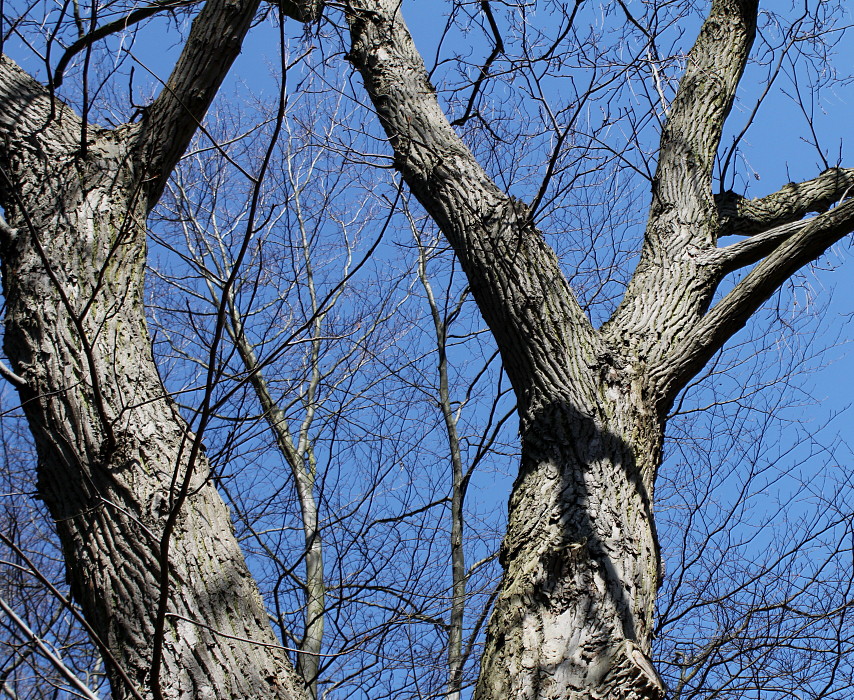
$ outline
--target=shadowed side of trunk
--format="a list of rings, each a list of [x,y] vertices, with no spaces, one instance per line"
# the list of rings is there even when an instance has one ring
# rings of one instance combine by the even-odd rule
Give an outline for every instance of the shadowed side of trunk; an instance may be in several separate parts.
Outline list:
[[[554,403],[537,412],[523,429],[521,470],[510,499],[508,530],[501,549],[505,575],[489,627],[476,696],[479,700],[513,697],[543,700],[601,698],[634,700],[663,698],[663,687],[649,660],[650,629],[659,577],[658,551],[651,508],[650,471],[635,458],[636,451],[620,436],[591,416],[582,414],[566,403]],[[646,435],[658,449],[659,433],[653,424]]]

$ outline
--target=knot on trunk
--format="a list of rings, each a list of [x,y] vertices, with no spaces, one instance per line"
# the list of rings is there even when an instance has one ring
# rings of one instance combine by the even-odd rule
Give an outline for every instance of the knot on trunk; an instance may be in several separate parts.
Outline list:
[[[324,5],[324,0],[278,0],[272,3],[278,5],[283,14],[302,23],[309,23],[317,21],[320,19]]]

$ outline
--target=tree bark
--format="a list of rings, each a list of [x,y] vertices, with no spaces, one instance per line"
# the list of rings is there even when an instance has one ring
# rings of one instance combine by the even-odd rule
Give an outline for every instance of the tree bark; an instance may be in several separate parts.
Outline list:
[[[143,303],[147,214],[188,140],[239,48],[256,3],[207,5],[188,45],[206,47],[196,63],[185,55],[181,71],[194,100],[182,100],[180,76],[170,79],[171,91],[152,105],[147,121],[109,131],[90,125],[84,131],[80,118],[4,56],[0,65],[0,199],[9,223],[0,227],[6,314],[5,351],[24,384],[19,391],[39,452],[38,489],[53,518],[63,547],[72,592],[90,624],[135,685],[131,689],[112,665],[108,667],[114,697],[213,698],[304,698],[304,689],[271,629],[256,585],[247,569],[226,508],[213,485],[204,452],[192,456],[193,437],[161,383],[151,353]],[[152,679],[152,654],[165,565],[169,569],[159,683]],[[163,561],[164,529],[170,515],[176,520],[168,539],[168,561]],[[208,78],[203,91],[190,78],[194,72]],[[227,52],[215,51],[218,41],[227,43]],[[163,142],[170,129],[176,140]]]
[[[518,399],[523,461],[510,501],[508,530],[501,550],[505,574],[489,629],[476,696],[480,700],[515,698],[662,698],[663,688],[648,658],[654,596],[658,583],[658,556],[651,511],[652,484],[660,450],[661,430],[655,413],[646,405],[641,385],[613,356],[578,305],[561,272],[556,256],[531,224],[527,206],[501,193],[455,134],[443,114],[395,2],[350,2],[351,59],[359,69],[396,154],[396,163],[415,195],[439,224],[457,254],[481,311],[494,334]]]

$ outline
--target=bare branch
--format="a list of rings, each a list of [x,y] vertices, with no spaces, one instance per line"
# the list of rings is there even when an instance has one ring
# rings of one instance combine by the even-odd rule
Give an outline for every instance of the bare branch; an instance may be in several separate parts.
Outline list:
[[[492,64],[499,54],[504,51],[504,47],[503,40],[495,20],[488,0],[481,0],[481,8],[488,20],[493,35],[494,43],[493,49],[480,69],[478,76],[474,83],[466,108],[462,116],[452,122],[452,126],[460,126],[465,124],[472,115],[476,98],[484,82],[489,76],[489,70]]]
[[[758,265],[717,304],[707,313],[681,343],[677,344],[649,374],[660,399],[660,405],[665,410],[678,392],[733,335],[744,326],[753,313],[795,272],[824,253],[830,246],[854,230],[854,201],[849,201],[808,222],[799,232],[786,240]]]
[[[784,224],[746,239],[720,249],[716,249],[711,252],[710,258],[713,264],[719,266],[719,274],[720,278],[736,270],[755,263],[767,256],[782,243],[811,223],[810,219]]]
[[[57,64],[50,83],[53,88],[57,88],[63,83],[64,73],[70,61],[78,54],[98,41],[111,35],[122,31],[161,12],[196,4],[200,0],[156,0],[149,5],[133,10],[117,20],[110,22],[79,38],[67,48]]]
[[[80,695],[88,700],[98,700],[98,696],[93,693],[89,688],[80,681],[77,677],[47,645],[44,641],[33,632],[23,619],[18,616],[10,606],[0,596],[0,609],[15,625],[30,643],[34,644],[41,654],[45,656],[63,677]]]
[[[830,168],[813,179],[800,183],[789,183],[776,192],[761,198],[750,200],[730,191],[715,197],[721,221],[720,235],[754,235],[798,220],[810,212],[825,212],[854,188],[854,168]]]

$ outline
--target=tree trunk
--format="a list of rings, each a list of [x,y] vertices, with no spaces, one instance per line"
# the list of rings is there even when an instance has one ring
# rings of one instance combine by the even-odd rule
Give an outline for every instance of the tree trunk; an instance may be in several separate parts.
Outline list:
[[[651,502],[662,437],[658,408],[643,378],[643,362],[596,331],[573,296],[556,257],[532,223],[529,207],[499,191],[452,129],[439,106],[418,54],[394,0],[351,0],[348,15],[352,37],[351,60],[357,66],[395,152],[397,168],[455,250],[478,306],[494,335],[517,398],[522,440],[522,463],[510,500],[508,531],[501,551],[505,574],[489,627],[476,694],[477,700],[592,698],[659,699],[665,691],[648,657],[659,565]]]
[[[152,647],[161,592],[162,540],[167,519],[180,502],[179,491],[190,469],[188,494],[167,543],[169,579],[159,696],[166,698],[298,698],[304,696],[288,659],[271,630],[258,590],[244,562],[227,510],[213,486],[204,453],[190,459],[193,436],[165,392],[152,359],[143,303],[147,201],[131,156],[135,132],[128,126],[111,132],[89,126],[85,153],[81,148],[81,121],[65,106],[49,98],[38,84],[4,58],[0,72],[0,92],[6,104],[0,118],[6,141],[0,161],[0,197],[9,222],[0,241],[6,309],[5,350],[24,383],[19,393],[39,451],[38,490],[54,519],[63,546],[72,592],[90,623],[136,688],[132,690],[115,667],[108,665],[114,698],[158,696],[151,688]]]
[[[655,421],[635,421],[628,431],[610,426],[607,422],[559,402],[539,410],[522,429],[522,465],[510,499],[508,529],[500,554],[506,572],[490,623],[476,695],[477,700],[515,699],[560,700],[591,698],[637,700],[663,698],[663,687],[649,660],[650,631],[659,576],[657,545],[651,508],[652,481],[661,435]]]

